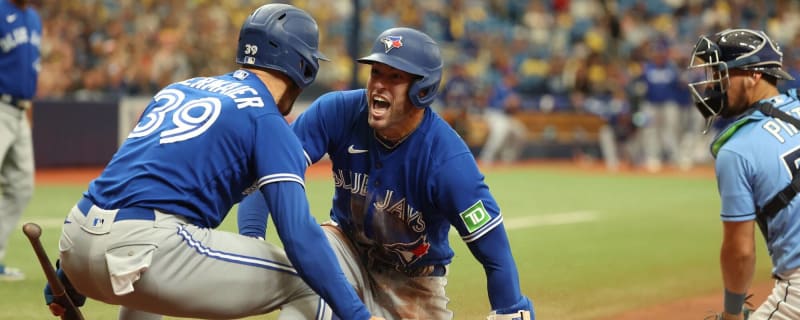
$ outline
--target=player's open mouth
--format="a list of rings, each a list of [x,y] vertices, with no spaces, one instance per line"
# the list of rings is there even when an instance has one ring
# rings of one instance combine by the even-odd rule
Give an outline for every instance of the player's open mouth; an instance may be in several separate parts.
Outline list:
[[[372,105],[371,112],[374,116],[380,116],[384,114],[389,109],[390,105],[389,101],[382,97],[376,96],[374,96],[372,100],[371,107]]]

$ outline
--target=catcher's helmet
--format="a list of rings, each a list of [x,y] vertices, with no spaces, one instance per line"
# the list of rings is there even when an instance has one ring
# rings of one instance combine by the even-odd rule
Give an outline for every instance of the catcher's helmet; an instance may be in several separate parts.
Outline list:
[[[268,4],[257,8],[246,20],[240,29],[236,61],[238,64],[276,70],[282,72],[292,79],[301,88],[305,88],[315,80],[319,67],[319,60],[328,60],[318,49],[319,40],[317,23],[308,13],[288,4]]]
[[[706,72],[706,77],[695,82],[689,84],[696,106],[710,124],[728,105],[727,92],[729,85],[729,69],[752,70],[777,79],[794,80],[794,78],[782,69],[782,61],[783,55],[778,44],[772,40],[762,31],[746,29],[729,29],[717,33],[710,37],[702,36],[694,47],[693,58],[689,68],[704,68]]]
[[[400,27],[386,30],[379,35],[376,40],[370,54],[357,60],[359,63],[370,64],[377,62],[385,64],[391,67],[421,77],[410,85],[408,94],[411,102],[417,107],[424,108],[430,105],[436,98],[442,75],[443,64],[439,47],[435,41],[427,35],[415,29]]]

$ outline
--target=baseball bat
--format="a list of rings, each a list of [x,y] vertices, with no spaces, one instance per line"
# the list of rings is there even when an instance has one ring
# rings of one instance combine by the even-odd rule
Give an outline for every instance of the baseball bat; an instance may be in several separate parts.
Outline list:
[[[67,293],[63,284],[58,277],[55,270],[48,257],[41,243],[40,238],[42,231],[40,226],[34,223],[26,223],[22,228],[24,233],[29,240],[37,257],[52,291],[55,302],[64,308],[64,312],[59,316],[63,320],[85,320],[78,307],[72,301]]]

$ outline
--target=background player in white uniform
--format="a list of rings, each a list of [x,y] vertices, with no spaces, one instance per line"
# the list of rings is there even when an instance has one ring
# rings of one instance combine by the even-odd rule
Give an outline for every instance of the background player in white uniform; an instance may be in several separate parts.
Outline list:
[[[779,46],[761,31],[746,29],[729,29],[707,37],[701,37],[694,49],[694,61],[689,68],[705,68],[708,79],[690,84],[696,106],[708,121],[706,129],[717,116],[735,120],[715,138],[710,150],[716,159],[715,166],[721,203],[721,218],[723,222],[723,237],[720,260],[725,290],[724,311],[717,317],[723,319],[744,319],[743,303],[753,277],[755,266],[755,224],[759,225],[766,240],[773,266],[773,275],[777,279],[773,293],[748,319],[800,319],[800,289],[796,284],[800,279],[800,197],[793,197],[798,189],[786,188],[791,183],[800,186],[800,179],[792,180],[798,173],[798,160],[800,156],[800,136],[796,125],[791,124],[800,114],[800,104],[795,91],[780,94],[776,85],[778,80],[793,79],[782,68],[782,54]],[[772,200],[780,191],[783,195]]]
[[[315,79],[322,55],[318,50],[318,31],[316,22],[305,12],[289,5],[271,4],[260,7],[247,18],[240,32],[237,60],[243,69],[215,77],[198,77],[169,85],[156,94],[137,125],[100,176],[94,180],[67,217],[59,244],[61,268],[78,292],[105,303],[122,305],[120,319],[158,318],[157,314],[181,317],[210,318],[238,318],[281,309],[280,319],[328,319],[332,313],[318,298],[323,297],[340,317],[347,319],[369,319],[370,315],[341,271],[320,227],[310,214],[303,187],[303,176],[307,166],[300,143],[284,119],[300,92]],[[215,230],[233,206],[249,193],[254,193],[266,200],[286,252],[275,245],[239,234]]]
[[[4,259],[11,231],[16,230],[19,220],[33,193],[34,185],[34,165],[32,135],[26,112],[31,112],[31,99],[35,96],[40,66],[40,52],[42,25],[38,13],[23,0],[0,0],[0,75],[0,280],[24,280],[24,274],[18,269],[5,267]]]
[[[510,248],[499,207],[489,190],[469,149],[453,129],[428,106],[436,99],[442,73],[442,62],[438,45],[427,35],[411,28],[391,28],[379,35],[370,54],[358,61],[372,66],[367,89],[333,92],[322,96],[293,122],[292,128],[302,142],[310,163],[317,162],[327,153],[332,160],[335,191],[331,213],[332,222],[323,227],[350,281],[354,283],[370,310],[389,319],[452,319],[454,314],[447,308],[448,299],[445,292],[447,267],[454,255],[448,241],[448,232],[453,225],[486,271],[488,295],[493,312],[492,319],[533,319],[533,303],[521,293],[517,270]],[[239,207],[240,232],[254,236],[263,236],[265,232],[264,200],[250,196]]]

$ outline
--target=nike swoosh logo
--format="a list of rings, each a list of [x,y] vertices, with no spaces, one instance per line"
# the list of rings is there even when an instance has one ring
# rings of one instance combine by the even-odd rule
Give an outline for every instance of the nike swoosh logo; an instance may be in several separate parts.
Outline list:
[[[350,145],[348,149],[348,153],[352,154],[356,154],[365,153],[369,151],[370,150],[362,149],[357,149],[353,146],[355,145]]]
[[[11,14],[6,17],[6,21],[9,23],[13,23],[16,19],[17,18],[16,14]]]

